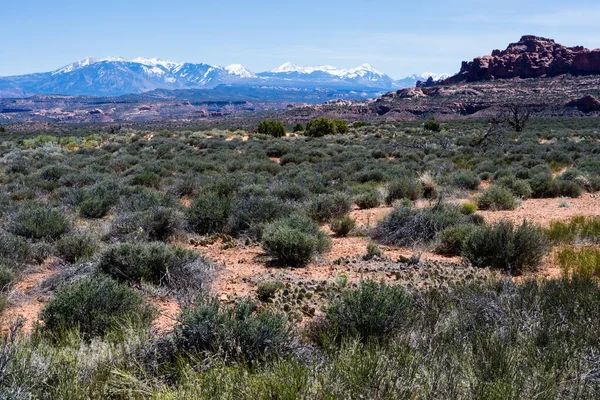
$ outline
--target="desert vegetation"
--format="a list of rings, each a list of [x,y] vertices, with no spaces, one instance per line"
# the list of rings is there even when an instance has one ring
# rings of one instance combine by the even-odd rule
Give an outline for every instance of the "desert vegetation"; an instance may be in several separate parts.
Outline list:
[[[470,120],[347,124],[340,120],[321,118],[296,126],[270,120],[248,130],[217,128],[160,129],[141,125],[115,130],[62,125],[49,132],[4,132],[0,144],[0,276],[2,336],[0,343],[0,398],[80,399],[294,398],[463,398],[598,398],[598,331],[600,211],[596,204],[600,183],[600,136],[596,120],[528,119],[517,137],[508,134],[482,145],[488,121]],[[529,208],[550,207],[543,218],[525,213]]]

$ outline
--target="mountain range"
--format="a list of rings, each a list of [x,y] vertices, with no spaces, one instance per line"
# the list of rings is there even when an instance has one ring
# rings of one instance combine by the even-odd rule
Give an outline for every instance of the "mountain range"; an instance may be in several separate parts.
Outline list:
[[[412,75],[400,80],[395,80],[367,63],[355,68],[341,69],[331,66],[302,67],[288,62],[268,72],[253,73],[240,64],[234,64],[223,67],[202,63],[180,63],[162,60],[157,58],[136,58],[130,61],[120,57],[112,57],[100,59],[89,57],[49,72],[5,77],[0,77],[0,98],[21,98],[41,94],[80,96],[97,96],[110,97],[144,93],[159,89],[170,90],[195,89],[212,89],[220,86],[237,87],[241,90],[261,88],[277,89],[282,91],[299,90],[323,90],[344,92],[347,97],[361,98],[370,97],[391,90],[415,86],[416,82],[433,76],[435,80],[445,79],[450,75],[427,73]]]

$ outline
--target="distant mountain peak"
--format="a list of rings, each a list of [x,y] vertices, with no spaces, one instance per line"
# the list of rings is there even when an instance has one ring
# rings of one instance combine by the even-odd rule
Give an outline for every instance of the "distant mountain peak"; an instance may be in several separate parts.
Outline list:
[[[224,69],[231,75],[237,76],[245,78],[251,78],[256,76],[255,74],[246,69],[243,65],[239,64],[230,64],[232,65],[225,66]]]

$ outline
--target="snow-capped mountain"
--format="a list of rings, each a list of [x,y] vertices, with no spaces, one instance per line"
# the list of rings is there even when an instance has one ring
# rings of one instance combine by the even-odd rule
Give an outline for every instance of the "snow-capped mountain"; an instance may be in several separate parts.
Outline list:
[[[27,96],[37,94],[86,95],[93,96],[115,96],[148,92],[157,89],[211,89],[221,85],[237,87],[270,87],[274,88],[312,90],[324,89],[358,93],[364,97],[403,87],[414,86],[418,80],[425,80],[431,75],[437,80],[448,75],[428,73],[416,75],[397,81],[368,64],[353,68],[341,69],[330,65],[309,67],[304,67],[288,62],[268,72],[253,73],[240,64],[232,64],[224,67],[202,63],[183,63],[151,58],[140,57],[130,60],[119,57],[97,58],[88,57],[50,72],[8,77],[0,77],[0,97]]]

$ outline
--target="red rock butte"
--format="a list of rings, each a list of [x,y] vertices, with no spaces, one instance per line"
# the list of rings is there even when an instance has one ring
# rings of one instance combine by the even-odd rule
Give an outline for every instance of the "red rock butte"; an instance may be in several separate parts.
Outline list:
[[[459,73],[443,81],[444,84],[500,79],[552,77],[565,74],[578,75],[591,75],[600,74],[600,49],[590,50],[581,46],[567,47],[557,43],[551,39],[529,35],[522,37],[519,42],[510,44],[505,51],[494,50],[490,56],[477,57],[471,62],[463,62]]]

